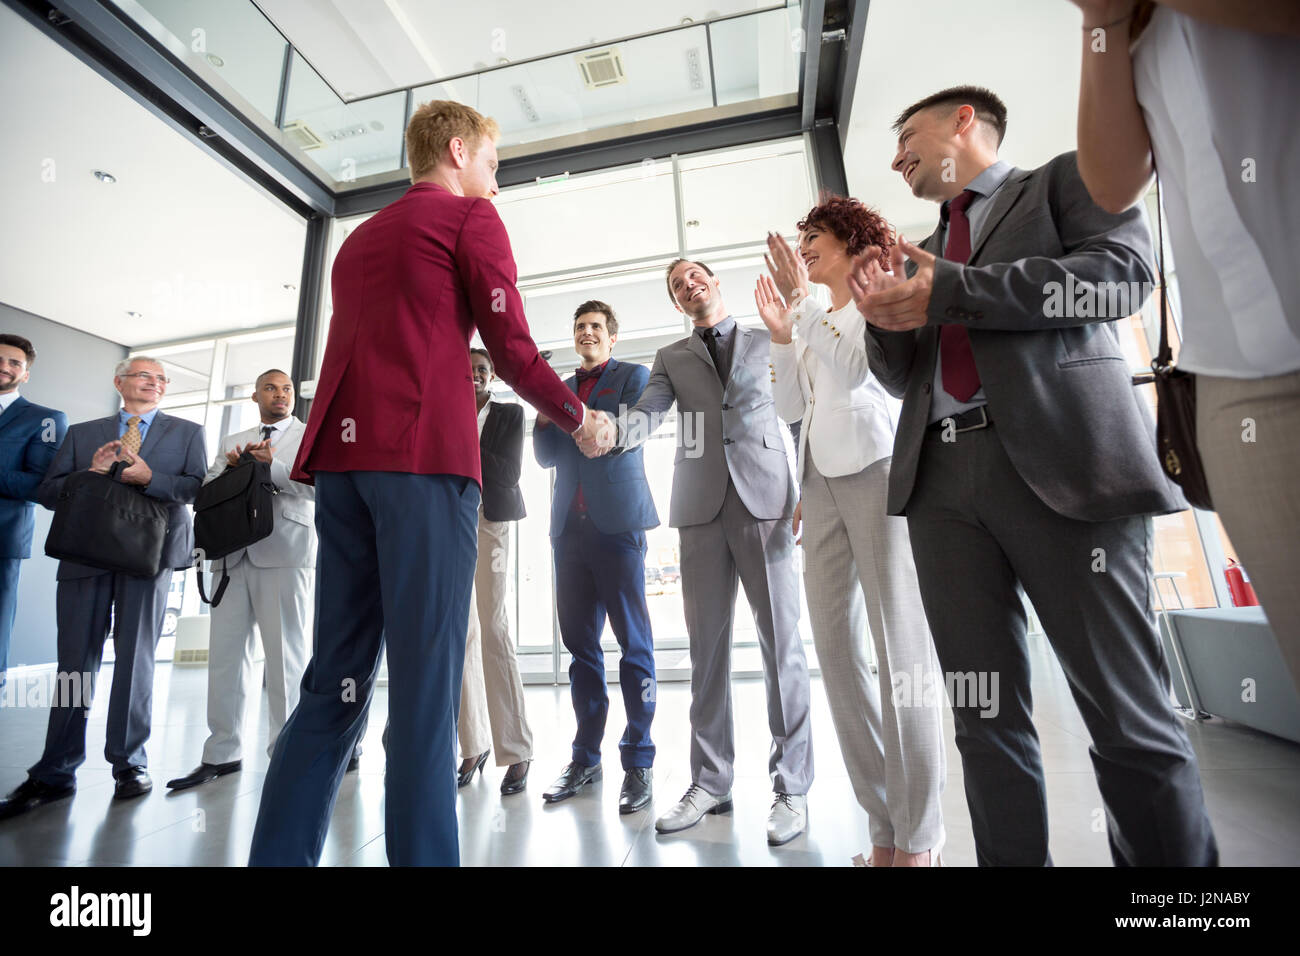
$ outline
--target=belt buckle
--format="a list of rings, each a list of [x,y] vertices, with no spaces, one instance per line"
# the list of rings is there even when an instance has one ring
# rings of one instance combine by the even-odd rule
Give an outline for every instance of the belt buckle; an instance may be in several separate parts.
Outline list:
[[[977,410],[980,412],[981,420],[979,423],[955,429],[954,434],[957,434],[974,430],[982,429],[988,427],[989,423],[986,406],[980,405]]]

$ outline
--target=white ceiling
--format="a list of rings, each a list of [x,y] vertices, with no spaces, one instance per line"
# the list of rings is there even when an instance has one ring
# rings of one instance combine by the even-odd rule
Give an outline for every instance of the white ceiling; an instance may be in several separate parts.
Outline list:
[[[5,134],[0,139],[0,207],[6,211],[0,245],[0,301],[131,347],[162,341],[294,321],[298,294],[282,285],[299,283],[305,232],[304,222],[195,146],[8,9],[0,5],[0,101],[5,104]],[[108,186],[93,178],[95,168],[112,172],[118,182]]]
[[[1076,146],[1075,128],[1081,47],[1080,16],[1076,6],[1057,0],[871,0],[844,160],[851,194],[878,209],[913,239],[924,238],[937,222],[937,206],[914,197],[900,176],[889,168],[898,141],[890,126],[901,110],[925,96],[951,86],[969,84],[987,86],[1007,104],[1009,119],[1001,156],[1013,165],[1030,169]]]
[[[349,99],[495,66],[505,60],[512,62],[679,25],[686,16],[698,21],[775,5],[775,0],[662,0],[654,4],[625,0],[569,0],[562,6],[531,0],[477,0],[468,4],[417,0],[258,0],[259,7],[340,94]]]

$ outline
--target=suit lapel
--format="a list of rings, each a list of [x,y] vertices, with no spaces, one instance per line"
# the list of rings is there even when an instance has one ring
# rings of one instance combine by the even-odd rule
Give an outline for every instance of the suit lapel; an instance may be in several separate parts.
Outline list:
[[[159,410],[155,415],[148,429],[138,454],[148,462],[153,449],[161,439],[162,434],[171,427],[171,418]]]
[[[0,429],[3,429],[15,421],[20,415],[22,409],[31,404],[30,402],[20,395],[0,414]]]
[[[699,358],[714,374],[714,378],[717,379],[717,370],[708,351],[701,338],[693,328],[686,342],[687,350],[691,352]]]
[[[1023,190],[1028,173],[1014,168],[991,201],[991,205],[985,218],[979,236],[973,238],[972,250],[967,262],[973,264],[987,240],[992,235],[1000,221],[1006,216]]]
[[[595,404],[599,399],[600,394],[608,382],[612,382],[612,376],[614,372],[621,363],[611,358],[607,362],[591,393],[591,407],[595,408]]]

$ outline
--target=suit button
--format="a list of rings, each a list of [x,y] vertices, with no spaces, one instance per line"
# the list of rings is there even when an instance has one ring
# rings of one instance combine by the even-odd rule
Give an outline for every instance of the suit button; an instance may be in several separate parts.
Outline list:
[[[824,326],[829,324],[827,320],[822,320],[822,323]]]
[[[725,438],[724,437],[723,442],[724,445],[728,445],[733,443],[733,440],[729,438]]]
[[[922,390],[924,394],[930,394],[932,388],[931,383],[923,383]]]

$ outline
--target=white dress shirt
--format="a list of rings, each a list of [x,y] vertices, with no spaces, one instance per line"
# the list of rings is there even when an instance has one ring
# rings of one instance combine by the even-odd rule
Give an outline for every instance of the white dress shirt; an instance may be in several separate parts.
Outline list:
[[[4,413],[12,403],[20,397],[19,390],[15,389],[9,392],[0,394],[0,414]]]

